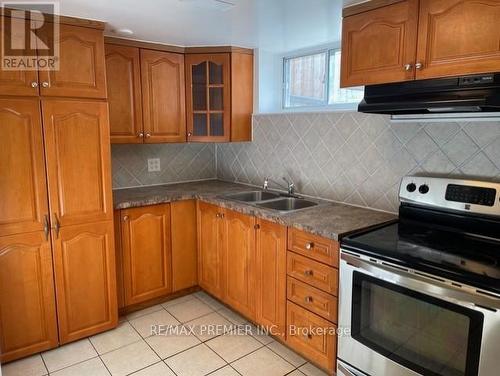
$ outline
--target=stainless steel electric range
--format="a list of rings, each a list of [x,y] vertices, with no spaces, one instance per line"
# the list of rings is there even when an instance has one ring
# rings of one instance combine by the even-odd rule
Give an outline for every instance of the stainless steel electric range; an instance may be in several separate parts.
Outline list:
[[[341,248],[338,369],[339,376],[408,376],[421,375],[444,376],[500,376],[500,184],[475,181],[420,177],[404,177],[400,191],[400,217],[399,222],[345,238]]]

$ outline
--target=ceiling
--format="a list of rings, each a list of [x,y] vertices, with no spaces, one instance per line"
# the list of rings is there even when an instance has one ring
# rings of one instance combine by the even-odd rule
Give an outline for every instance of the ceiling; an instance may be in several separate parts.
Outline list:
[[[342,0],[140,0],[65,0],[60,2],[61,14],[71,16],[100,20],[108,22],[106,34],[147,41],[183,46],[218,45],[232,45],[253,48],[259,48],[277,53],[296,50],[327,43],[340,41],[340,29]],[[133,31],[132,35],[119,34],[121,29],[129,29]]]

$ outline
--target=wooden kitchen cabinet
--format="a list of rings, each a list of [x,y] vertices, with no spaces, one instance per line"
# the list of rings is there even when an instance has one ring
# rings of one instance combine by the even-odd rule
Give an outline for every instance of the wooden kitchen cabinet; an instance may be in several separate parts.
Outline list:
[[[107,87],[109,110],[111,143],[143,143],[144,130],[143,123],[141,81],[140,54],[139,48],[109,44],[105,44],[105,52]]]
[[[107,104],[102,102],[59,100],[42,100],[45,140],[45,148],[47,156],[47,173],[49,181],[54,183],[49,185],[49,199],[53,223],[58,223],[62,226],[103,221],[113,219],[111,189],[111,169]]]
[[[382,7],[343,18],[342,35],[341,77],[341,86],[345,87],[414,80],[415,76],[415,67],[419,0],[406,0]]]
[[[104,46],[103,31],[84,27],[60,24],[60,29],[59,38],[54,42],[59,43],[60,55],[59,70],[39,71],[40,85],[40,92],[42,96],[70,97],[95,98],[107,98],[105,69],[104,58]],[[38,35],[41,40],[49,41],[49,35],[42,33]]]
[[[27,232],[42,231],[47,224],[48,207],[47,198],[47,186],[45,173],[43,137],[39,101],[35,99],[0,99],[0,135],[3,145],[0,149],[0,190],[1,194],[0,205],[0,236]]]
[[[141,57],[142,90],[143,104],[144,138],[145,143],[162,143],[171,142],[175,143],[186,142],[186,120],[185,97],[184,55],[182,54],[141,49],[140,53]]]
[[[255,248],[255,232],[256,228],[255,217],[246,215],[230,210],[225,210],[222,217],[223,223],[223,237],[224,241],[223,246],[224,282],[224,301],[236,310],[253,320],[255,319],[255,265],[256,261]]]
[[[416,79],[422,79],[471,74],[496,72],[500,71],[500,2],[495,0],[476,1],[472,0],[420,0],[419,35],[417,53],[417,62],[422,63],[422,68],[417,70]]]
[[[62,227],[59,231],[55,230],[52,234],[59,333],[59,340],[61,344],[74,341],[115,327],[118,322],[113,225],[111,221]]]
[[[52,262],[52,254],[50,242],[42,231],[0,237],[0,361],[5,362],[55,347],[58,341]]]
[[[124,305],[128,306],[140,303],[159,297],[168,295],[172,290],[172,265],[171,242],[170,203],[150,206],[121,210],[121,236],[123,275],[123,287]]]
[[[286,268],[287,238],[287,227],[263,220],[257,218],[256,245],[256,322],[261,325],[270,329],[272,334],[284,338],[286,330]]]
[[[186,53],[186,96],[188,141],[205,142],[251,141],[251,115],[253,108],[253,54],[247,50],[221,53]]]
[[[222,216],[224,209],[202,202],[198,202],[198,284],[205,290],[219,299],[223,300],[224,292],[223,253],[223,228]]]

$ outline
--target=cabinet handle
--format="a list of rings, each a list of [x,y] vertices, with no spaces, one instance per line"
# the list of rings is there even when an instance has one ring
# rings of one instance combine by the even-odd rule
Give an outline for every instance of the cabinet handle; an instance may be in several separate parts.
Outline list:
[[[192,136],[192,132],[188,132],[187,136],[188,134],[188,137],[190,137]]]
[[[313,337],[311,333],[305,333],[304,336],[306,339],[311,340],[312,338]]]
[[[313,271],[311,270],[305,270],[304,273],[305,276],[311,276],[313,275]]]
[[[308,250],[312,250],[310,249],[314,248],[314,244],[313,242],[309,242],[307,244],[306,242],[305,248]]]
[[[305,302],[308,303],[312,303],[313,299],[311,296],[306,296],[304,299]]]
[[[38,82],[34,82],[36,81],[32,82],[31,83],[31,87],[33,88],[37,88],[39,86]]]
[[[216,218],[220,218],[221,216],[221,214],[220,213],[216,213]]]
[[[411,64],[406,64],[403,66],[405,71],[411,71],[413,69],[413,65]]]
[[[151,136],[151,134],[150,133],[146,133],[146,138],[150,138]]]
[[[45,88],[49,88],[50,86],[49,82],[44,81],[43,83],[42,81],[42,87]]]
[[[144,137],[144,133],[142,132],[138,134],[137,137],[139,138],[143,138]]]
[[[224,213],[221,213],[220,216],[220,218],[224,218],[225,217]]]
[[[45,236],[45,238],[48,242],[49,238],[49,233],[50,229],[49,222],[49,217],[46,213],[46,215],[44,215],[44,220],[43,229]]]
[[[423,63],[419,62],[417,62],[415,66],[415,67],[417,70],[421,70],[423,67]]]
[[[255,230],[259,230],[260,229],[260,225],[259,224],[255,224],[254,227]]]
[[[127,215],[126,214],[123,218],[123,221],[128,221],[129,220],[129,216]]]
[[[59,238],[59,233],[61,225],[60,224],[58,217],[56,213],[54,213],[54,219],[55,217],[54,225],[54,229],[56,234],[56,238]]]

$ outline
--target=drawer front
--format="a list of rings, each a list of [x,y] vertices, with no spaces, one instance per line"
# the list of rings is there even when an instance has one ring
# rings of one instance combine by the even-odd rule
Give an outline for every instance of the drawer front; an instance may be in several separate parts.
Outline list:
[[[338,292],[338,270],[305,257],[296,254],[292,252],[288,252],[287,257],[287,274],[290,276],[328,293],[337,296]]]
[[[287,281],[287,299],[307,309],[332,322],[337,323],[337,298],[331,295],[288,276]]]
[[[287,343],[295,350],[305,356],[314,363],[323,368],[329,371],[333,371],[335,367],[336,349],[336,332],[337,326],[315,314],[308,311],[289,301],[287,303]]]
[[[327,239],[299,230],[293,228],[289,231],[288,240],[288,249],[292,251],[314,259],[321,262],[338,268],[339,262],[339,243],[335,241]]]

